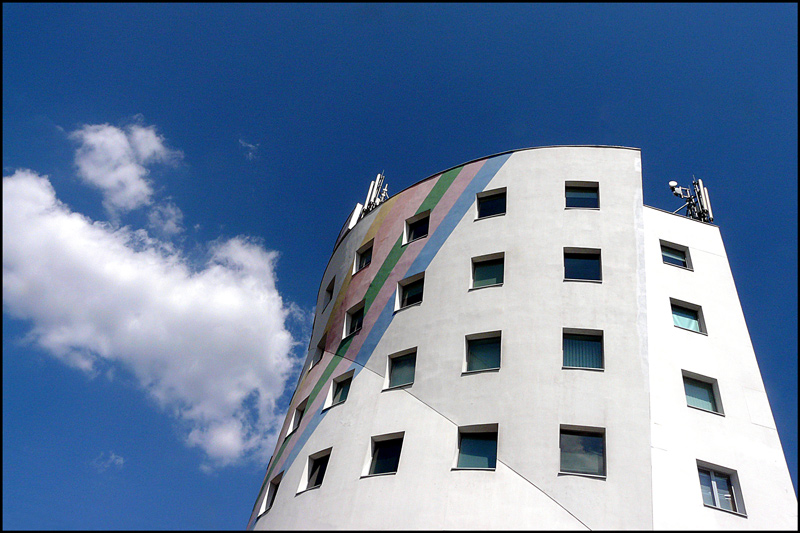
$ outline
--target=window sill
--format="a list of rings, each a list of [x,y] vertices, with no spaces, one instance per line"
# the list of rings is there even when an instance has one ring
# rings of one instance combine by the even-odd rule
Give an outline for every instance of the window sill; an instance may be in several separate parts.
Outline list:
[[[393,311],[393,314],[395,314],[406,309],[419,306],[421,305],[422,301],[418,302],[401,307]]]
[[[725,417],[724,413],[714,411],[690,405],[687,404],[687,407],[703,412],[713,414],[718,416]]]
[[[587,279],[565,278],[564,277],[564,282],[584,282],[589,283],[602,284],[602,280]]]
[[[575,476],[601,480],[605,481],[608,477],[605,475],[600,475],[584,473],[572,472],[567,472],[559,471],[557,476]]]
[[[476,370],[470,370],[462,371],[461,375],[463,376],[490,372],[499,372],[500,368],[501,367],[497,367],[495,368],[484,369]]]
[[[497,287],[502,287],[504,283],[500,282],[502,283],[498,283],[476,287],[471,287],[468,292],[470,292],[486,288]]]
[[[749,517],[745,514],[737,511],[732,511],[704,503],[704,507],[708,508],[713,509],[738,516],[744,518]]]
[[[321,412],[325,412],[335,407],[344,403],[345,403],[346,400],[345,400],[335,403],[323,408],[321,411]]]
[[[676,325],[673,326],[675,327],[682,330],[698,334],[705,335],[703,336],[708,336],[708,334],[706,332],[702,331],[697,331],[687,328],[686,328]]]
[[[394,475],[398,472],[394,471],[396,472],[391,472],[375,474],[367,474],[360,476],[360,479],[378,477],[393,475]]]
[[[499,217],[504,216],[507,214],[505,213],[498,213],[500,214],[489,215],[481,217],[477,217],[474,221],[475,222],[482,220]]]
[[[391,391],[396,390],[402,389],[409,388],[413,385],[413,381],[409,383],[398,385],[393,386],[382,389],[381,392]]]
[[[562,366],[562,370],[584,370],[598,372],[604,372],[604,368],[581,367],[580,367],[579,367]]]
[[[369,267],[371,263],[368,263],[368,264],[359,269],[354,271],[351,276],[351,277],[356,275],[361,272],[365,270]]]
[[[317,486],[307,488],[299,492],[297,492],[295,496],[298,496],[305,493],[313,490],[318,489],[321,487],[321,483],[320,485],[315,485]]]
[[[581,210],[594,211],[598,211],[601,209],[598,207],[581,207],[571,206],[567,206],[566,205],[565,210]]]
[[[342,340],[343,341],[348,340],[348,339],[357,335],[358,335],[362,328],[359,328],[359,329],[345,336]]]
[[[428,234],[425,235],[420,237],[418,237],[413,240],[404,243],[400,246],[406,246],[411,243],[416,242],[425,238],[428,237]]]
[[[663,264],[664,264],[688,271],[693,272],[693,268],[686,266],[677,265],[672,263],[667,262],[662,260]]]
[[[496,471],[496,468],[492,468],[470,467],[454,467],[450,469],[452,470],[450,471],[492,471],[490,472]]]

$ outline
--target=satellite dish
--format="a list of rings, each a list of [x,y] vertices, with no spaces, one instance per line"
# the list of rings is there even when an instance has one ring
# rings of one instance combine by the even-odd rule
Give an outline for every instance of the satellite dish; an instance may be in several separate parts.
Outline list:
[[[673,189],[678,186],[678,185],[677,181],[670,181],[668,184],[671,189]]]

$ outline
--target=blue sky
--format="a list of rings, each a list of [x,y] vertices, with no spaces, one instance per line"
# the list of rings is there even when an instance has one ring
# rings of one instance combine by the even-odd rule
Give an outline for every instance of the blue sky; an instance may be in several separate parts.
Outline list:
[[[797,5],[730,5],[87,5],[3,4],[3,528],[94,529],[242,529],[247,523],[306,345],[321,275],[341,225],[377,173],[385,170],[390,195],[445,168],[505,150],[559,144],[623,145],[642,148],[644,204],[672,211],[680,206],[666,185],[671,179],[688,186],[693,173],[707,184],[795,487],[797,476]]]

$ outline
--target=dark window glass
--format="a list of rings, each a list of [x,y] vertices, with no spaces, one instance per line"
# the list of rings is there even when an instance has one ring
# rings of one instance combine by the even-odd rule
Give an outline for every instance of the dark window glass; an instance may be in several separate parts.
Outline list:
[[[602,336],[575,334],[564,334],[563,339],[563,366],[568,367],[588,368],[603,369],[603,359]]]
[[[473,286],[475,288],[503,283],[504,267],[504,258],[477,262],[474,263],[474,279]]]
[[[424,278],[401,286],[401,308],[418,303],[422,301],[423,293]]]
[[[561,464],[560,468],[562,472],[581,473],[599,475],[605,475],[604,452],[604,435],[601,433],[567,430],[562,429],[560,437]]]
[[[599,198],[597,186],[566,186],[566,207],[589,208],[599,208]]]
[[[719,412],[716,405],[712,384],[684,376],[684,380],[685,392],[688,405],[713,412]]]
[[[491,338],[468,340],[468,348],[467,371],[500,368],[500,337],[493,337]]]
[[[429,217],[426,217],[422,219],[412,223],[408,223],[408,242],[427,236],[429,227]]]
[[[363,321],[364,309],[362,308],[351,314],[350,326],[348,334],[352,334],[361,329]]]
[[[497,432],[489,433],[462,433],[457,468],[496,468],[497,440]]]
[[[332,404],[336,404],[344,402],[346,400],[349,390],[351,384],[352,378],[349,378],[336,382],[335,381],[334,390]]]
[[[325,290],[325,294],[323,300],[323,307],[327,306],[327,305],[331,300],[333,296],[333,294],[335,278],[333,279],[332,279],[328,286]]]
[[[600,253],[564,253],[565,279],[601,280]]]
[[[661,247],[663,262],[683,267],[688,267],[685,251],[679,250],[662,245]]]
[[[309,474],[308,489],[320,486],[323,480],[327,466],[329,461],[330,455],[326,455],[312,460],[309,470]]]
[[[482,218],[505,213],[506,211],[506,193],[504,192],[497,194],[488,196],[478,197],[478,218]]]
[[[363,269],[371,263],[372,251],[372,247],[369,248],[360,254],[359,253],[358,270]]]
[[[274,502],[280,484],[281,478],[276,481],[271,482],[269,488],[267,497],[267,501],[265,507],[265,512],[270,510]]]
[[[398,468],[403,438],[394,439],[375,442],[373,455],[369,473],[374,474],[395,473]]]
[[[389,386],[392,387],[410,384],[414,381],[416,354],[413,353],[402,356],[395,357],[390,359],[390,375]]]
[[[305,403],[304,403],[296,409],[296,412],[294,422],[293,430],[296,430],[299,426],[303,418],[306,406]]]

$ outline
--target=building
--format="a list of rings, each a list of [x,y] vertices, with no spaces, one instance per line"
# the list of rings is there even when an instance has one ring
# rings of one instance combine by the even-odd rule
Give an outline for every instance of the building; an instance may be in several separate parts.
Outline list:
[[[642,205],[641,151],[622,147],[564,146],[513,151],[469,162],[418,182],[345,224],[321,282],[310,351],[248,526],[257,529],[796,529],[797,502],[718,228],[714,225]]]

